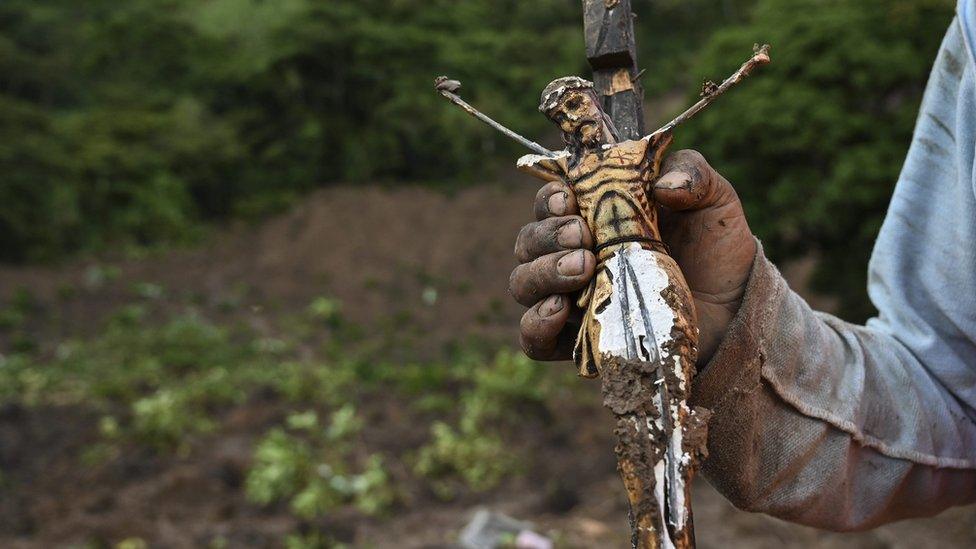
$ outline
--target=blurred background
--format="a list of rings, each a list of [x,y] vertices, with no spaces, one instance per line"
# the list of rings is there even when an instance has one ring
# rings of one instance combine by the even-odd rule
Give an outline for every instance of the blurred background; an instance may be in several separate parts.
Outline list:
[[[4,0],[0,5],[0,547],[440,547],[452,545],[475,510],[484,507],[527,521],[561,547],[625,546],[627,510],[615,471],[609,419],[600,406],[597,384],[577,379],[569,365],[535,365],[515,350],[519,309],[506,294],[514,235],[529,218],[537,184],[514,172],[513,161],[524,152],[433,94],[432,77],[444,73],[465,82],[464,97],[506,124],[555,148],[559,137],[535,109],[541,88],[558,75],[587,74],[577,0]],[[650,128],[694,101],[702,78],[721,79],[740,64],[756,41],[772,43],[774,63],[679,131],[678,147],[697,147],[738,188],[754,230],[796,288],[816,306],[858,323],[873,314],[865,293],[866,261],[904,157],[928,72],[953,11],[954,0],[634,0]],[[696,524],[701,547],[963,547],[976,545],[972,508],[850,535],[829,534],[737,511],[701,481],[696,492]]]

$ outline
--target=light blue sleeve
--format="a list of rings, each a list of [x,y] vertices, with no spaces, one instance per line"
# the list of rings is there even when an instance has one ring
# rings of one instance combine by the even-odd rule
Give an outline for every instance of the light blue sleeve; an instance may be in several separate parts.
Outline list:
[[[966,26],[962,14],[973,11],[973,1],[960,2],[958,23],[952,25],[934,66],[916,125],[915,135],[872,256],[869,269],[869,294],[880,315],[868,322],[868,326],[889,335],[906,348],[932,378],[933,385],[926,401],[952,399],[971,420],[976,420],[976,182],[974,178],[974,154],[976,150],[976,88],[973,56],[965,38]],[[976,457],[976,448],[967,449]]]
[[[976,60],[976,0],[960,0],[957,11],[960,23],[963,30],[964,38],[972,58]]]

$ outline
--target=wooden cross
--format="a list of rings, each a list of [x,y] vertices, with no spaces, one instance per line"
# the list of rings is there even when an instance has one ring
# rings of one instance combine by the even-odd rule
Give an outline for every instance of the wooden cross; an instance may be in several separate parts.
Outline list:
[[[631,0],[584,0],[584,29],[587,59],[593,70],[593,82],[603,99],[604,111],[610,115],[622,139],[639,139],[645,136],[643,117],[643,92],[638,76],[636,43],[634,35],[634,16],[631,10]]]
[[[631,0],[584,0],[584,32],[587,58],[593,70],[593,81],[606,113],[610,115],[621,140],[638,140],[645,136],[643,117],[643,90],[640,84]],[[666,498],[665,509],[656,509],[655,516],[645,516],[648,512],[641,503],[648,500],[647,494],[629,493],[638,489],[645,492],[653,486],[654,478],[627,478],[634,476],[634,467],[622,460],[619,465],[631,505],[630,516],[632,531],[632,544],[633,548],[695,547],[690,497],[683,497],[684,527],[679,530],[673,524],[673,514],[680,510],[669,508],[676,504],[673,497]],[[669,495],[678,490],[690,496],[688,485],[692,471],[689,469],[681,480],[666,476],[669,485],[656,487]],[[620,438],[617,445],[628,443],[640,446],[652,446],[655,442]],[[671,416],[671,410],[661,410],[663,419]],[[667,407],[669,400],[666,395],[661,398],[661,404]],[[632,450],[642,454],[648,452],[644,447]],[[618,459],[627,454],[618,448]],[[661,380],[665,378],[661,365]]]

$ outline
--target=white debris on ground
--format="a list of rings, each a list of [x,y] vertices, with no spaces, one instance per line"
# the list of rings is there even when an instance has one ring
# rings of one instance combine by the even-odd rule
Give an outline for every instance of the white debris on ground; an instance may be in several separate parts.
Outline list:
[[[466,549],[495,549],[501,547],[514,547],[518,549],[553,549],[553,543],[549,538],[533,531],[533,526],[530,522],[519,521],[506,515],[485,509],[478,509],[470,521],[461,532],[459,541],[460,546]]]

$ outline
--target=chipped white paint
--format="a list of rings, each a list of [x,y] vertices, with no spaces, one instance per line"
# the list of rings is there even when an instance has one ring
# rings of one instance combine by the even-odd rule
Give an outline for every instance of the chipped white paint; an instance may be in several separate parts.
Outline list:
[[[528,154],[521,157],[517,160],[517,168],[526,168],[534,166],[544,161],[552,161],[561,158],[568,157],[569,153],[565,150],[554,151],[552,156],[547,156],[535,154]]]
[[[682,373],[678,375],[679,387],[683,392],[687,390],[685,383],[685,380],[681,363],[681,357],[677,356],[672,356],[673,364],[673,371]]]
[[[680,356],[670,356],[671,334],[675,324],[675,313],[664,299],[662,293],[669,285],[668,272],[658,262],[656,252],[646,250],[636,243],[624,244],[606,263],[612,282],[612,294],[608,305],[594,317],[600,324],[599,352],[631,359],[650,359],[657,363],[668,364],[682,389],[687,388]],[[669,507],[677,516],[672,526],[677,532],[686,526],[687,521],[684,480],[679,467],[688,465],[691,457],[682,451],[683,436],[678,410],[661,401],[661,392],[655,392],[651,401],[662,412],[662,416],[653,421],[656,431],[665,431],[664,413],[670,415],[670,443],[664,456],[654,467],[655,479],[654,494],[660,509],[665,509],[665,497],[670,499]],[[675,494],[666,494],[667,478],[669,472],[677,489]],[[669,533],[663,532],[664,547],[674,547]],[[664,380],[660,378],[654,382],[658,388]]]
[[[644,358],[640,356],[628,357],[628,348],[636,342],[639,346],[643,338],[645,352],[662,357],[667,353],[662,348],[671,341],[671,331],[674,325],[674,313],[660,294],[669,286],[668,273],[658,265],[655,252],[643,249],[638,243],[627,243],[605,264],[611,274],[614,292],[607,307],[595,316],[600,325],[599,352],[627,358]],[[650,326],[645,322],[638,304],[642,299],[645,303]],[[628,264],[636,277],[637,284],[633,284],[626,268]],[[627,287],[627,296],[619,294],[620,287]],[[625,300],[629,306],[623,311]],[[627,337],[628,331],[632,337]]]
[[[541,112],[545,113],[556,107],[560,98],[570,89],[593,89],[593,83],[577,76],[570,76],[557,79],[550,83],[544,91],[544,96],[540,104],[539,109]]]
[[[665,509],[665,489],[666,483],[664,482],[666,465],[664,460],[661,460],[655,465],[654,470],[656,481],[654,489],[655,497],[659,509]],[[660,534],[661,545],[662,549],[673,549],[674,545],[669,532],[666,528]]]

